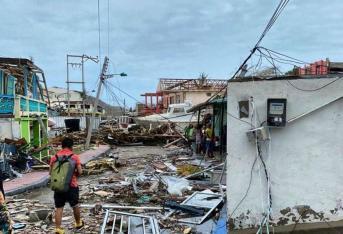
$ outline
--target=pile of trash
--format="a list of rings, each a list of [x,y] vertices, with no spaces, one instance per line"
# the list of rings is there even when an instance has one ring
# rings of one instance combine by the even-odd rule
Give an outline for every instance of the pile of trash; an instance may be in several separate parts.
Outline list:
[[[154,154],[125,157],[119,152],[112,152],[111,157],[106,157],[85,165],[86,169],[99,170],[100,176],[94,176],[94,183],[80,183],[81,208],[88,209],[91,214],[97,215],[102,214],[102,221],[101,233],[127,233],[130,228],[140,233],[151,231],[162,230],[168,230],[174,233],[191,233],[195,225],[202,225],[213,218],[218,218],[219,212],[225,201],[225,183],[221,183],[223,175],[214,180],[212,175],[217,168],[221,172],[225,164],[215,160],[208,161],[192,155],[188,150],[175,146],[163,150],[163,154]]]
[[[116,147],[109,153],[84,165],[84,175],[79,179],[80,195],[80,202],[82,210],[82,216],[86,224],[80,233],[163,233],[195,233],[199,231],[209,234],[216,225],[225,204],[225,170],[223,162],[213,159],[206,159],[201,156],[194,155],[190,149],[169,144],[166,148],[151,146]],[[26,223],[25,233],[52,233],[54,226],[53,202],[43,206],[44,198],[52,196],[52,190],[43,187],[36,200],[32,200],[8,198],[7,203],[12,217],[15,223]],[[73,221],[72,210],[66,206],[62,222],[63,226],[69,231],[73,231]],[[32,194],[22,194],[20,198],[32,197]]]
[[[113,145],[121,145],[136,144],[138,143],[146,145],[151,145],[164,144],[168,140],[174,140],[180,138],[181,134],[176,130],[174,124],[164,124],[152,129],[147,129],[139,125],[135,125],[129,128],[121,128],[110,125],[106,125],[100,126],[98,133],[94,137],[98,140],[100,140],[108,144]]]
[[[100,125],[98,130],[92,133],[91,140],[91,144],[99,144],[120,145],[124,146],[141,145],[158,145],[167,143],[184,137],[175,127],[174,123],[167,123],[151,129],[147,129],[141,126],[137,125],[127,128],[122,128],[117,125],[108,124],[104,124]],[[57,136],[51,139],[49,143],[57,144],[61,141],[63,137],[70,137],[74,139],[74,144],[79,145],[85,144],[86,136],[86,131],[76,131]]]
[[[35,159],[32,155],[28,150],[28,145],[24,139],[14,140],[9,139],[5,139],[4,141],[0,143],[0,175],[2,180],[10,179],[23,176],[21,174],[31,171],[32,166],[36,163]]]

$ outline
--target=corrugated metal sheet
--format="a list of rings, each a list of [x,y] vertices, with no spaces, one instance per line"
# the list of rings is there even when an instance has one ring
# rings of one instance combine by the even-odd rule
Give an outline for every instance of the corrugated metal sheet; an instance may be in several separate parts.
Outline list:
[[[86,128],[86,122],[85,117],[74,117],[61,116],[57,116],[53,117],[50,117],[48,118],[56,123],[55,128],[60,127],[65,128],[65,124],[64,120],[67,119],[80,119],[80,128],[82,129]],[[95,117],[94,119],[93,126],[93,130],[97,130],[99,126],[100,122],[100,117]]]

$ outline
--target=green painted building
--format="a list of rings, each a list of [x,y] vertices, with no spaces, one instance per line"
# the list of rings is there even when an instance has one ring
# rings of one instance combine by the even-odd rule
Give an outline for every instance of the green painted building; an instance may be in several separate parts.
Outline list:
[[[47,133],[48,117],[48,105],[49,101],[45,78],[43,71],[32,62],[31,60],[19,58],[0,58],[0,117],[1,123],[0,134],[2,137],[25,138],[30,147],[38,148],[44,145],[48,141],[46,133]],[[47,150],[38,153],[37,156],[41,157],[48,154]]]

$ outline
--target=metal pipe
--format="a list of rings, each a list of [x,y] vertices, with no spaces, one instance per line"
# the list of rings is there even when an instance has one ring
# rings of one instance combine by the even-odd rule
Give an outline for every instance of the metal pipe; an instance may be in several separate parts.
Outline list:
[[[82,107],[83,111],[83,116],[86,117],[85,110],[85,106],[86,90],[85,86],[84,71],[84,54],[81,59],[82,75],[82,91],[83,95],[82,99],[83,109]]]
[[[131,206],[120,206],[105,204],[101,206],[103,207],[101,208],[106,209],[134,209],[151,210],[160,210],[167,209],[169,208],[159,207],[147,207]],[[95,205],[85,204],[81,204],[80,206],[81,208],[85,208],[90,209],[95,207]]]
[[[101,234],[104,234],[106,229],[106,226],[109,214],[109,210],[106,210],[106,212],[103,222],[101,230]]]
[[[68,106],[67,113],[68,111],[68,116],[70,116],[70,96],[69,98],[70,93],[69,80],[69,55],[67,55],[67,100]]]
[[[123,223],[123,215],[121,215],[120,223],[120,227],[119,232],[122,233]]]
[[[115,227],[116,219],[116,213],[114,216],[112,228],[111,234],[114,234]]]
[[[151,226],[152,234],[156,234],[156,230],[157,231],[155,228],[156,226],[155,225],[155,220],[154,222],[155,219],[151,217],[149,221],[150,221]]]
[[[203,173],[222,166],[225,164],[223,163],[222,163],[216,166],[211,167],[211,168],[206,169],[196,173],[183,177],[181,177],[187,179],[192,177]]]
[[[145,218],[142,218],[143,230],[143,234],[146,234],[145,225]]]
[[[223,168],[221,172],[220,178],[218,183],[220,192],[223,197],[225,196],[224,192],[222,188],[221,181],[222,183],[222,179],[226,168],[227,157],[227,153],[224,161],[224,165]]]
[[[109,211],[109,213],[112,213],[121,215],[125,215],[134,217],[143,218],[150,218],[150,216],[148,216],[136,214],[129,213],[116,211]]]

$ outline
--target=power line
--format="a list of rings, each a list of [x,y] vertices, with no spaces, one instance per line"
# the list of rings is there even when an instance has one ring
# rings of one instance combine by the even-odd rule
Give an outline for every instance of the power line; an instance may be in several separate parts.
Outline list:
[[[289,0],[280,0],[280,1],[277,7],[268,23],[261,35],[254,48],[258,47],[261,42],[265,36],[274,24],[286,6],[288,4]]]
[[[343,77],[339,77],[335,79],[336,80],[331,81],[324,85],[318,88],[314,89],[306,89],[300,88],[298,87],[288,80],[287,79],[287,83],[288,83],[294,88],[301,91],[308,92],[313,92],[318,91],[330,85],[343,78]]]
[[[230,215],[231,218],[233,215],[243,202],[246,198],[248,194],[251,187],[253,175],[253,169],[257,161],[257,157],[255,157],[255,158],[250,171],[250,177],[248,186],[244,195],[242,198],[233,210],[231,214]]]
[[[113,69],[113,73],[117,73],[116,72],[115,66],[116,67],[113,61],[111,59],[109,60],[112,65]],[[121,88],[120,80],[119,79],[115,79],[116,83],[119,88]],[[122,99],[124,99],[121,92],[119,92],[119,97]]]
[[[259,49],[263,49],[272,53],[279,56],[277,56],[279,59],[283,59],[280,56],[285,57],[291,60],[288,61],[292,61],[300,64],[310,64],[309,62],[303,61],[299,59],[289,56],[273,50],[263,47],[259,47]]]
[[[264,37],[265,37],[267,33],[271,28],[286,6],[288,4],[289,0],[280,0],[279,4],[278,5],[268,23],[258,40],[248,56],[239,67],[232,76],[228,80],[225,86],[218,91],[214,94],[208,99],[206,100],[205,104],[208,103],[215,98],[219,94],[225,90],[222,100],[225,98],[230,80],[235,78],[236,76],[239,72],[244,66],[256,51]]]
[[[286,82],[294,88],[300,91],[307,92],[313,92],[318,91],[334,83],[343,78],[342,76],[340,76],[338,77],[332,81],[331,81],[320,87],[313,89],[304,89],[297,86],[287,79],[286,78]],[[282,74],[282,73],[279,68],[278,69],[274,62],[275,59],[270,55],[269,56],[265,54],[261,51],[259,49],[259,51],[272,66]],[[270,59],[272,60],[269,60]]]
[[[101,24],[100,19],[101,21],[100,10],[100,0],[98,0],[97,4],[98,16],[98,49],[99,57],[99,61],[101,61]],[[100,71],[101,69],[101,63],[99,63],[100,67]]]
[[[124,108],[122,106],[123,102],[121,101],[119,101],[119,99],[115,94],[112,89],[108,86],[108,82],[104,82],[104,85],[107,96],[109,96],[112,100],[116,100],[115,101],[118,105],[123,115],[124,114],[125,114]]]
[[[109,58],[110,44],[110,0],[108,0],[107,3],[107,11],[108,9],[107,14],[107,55]]]

